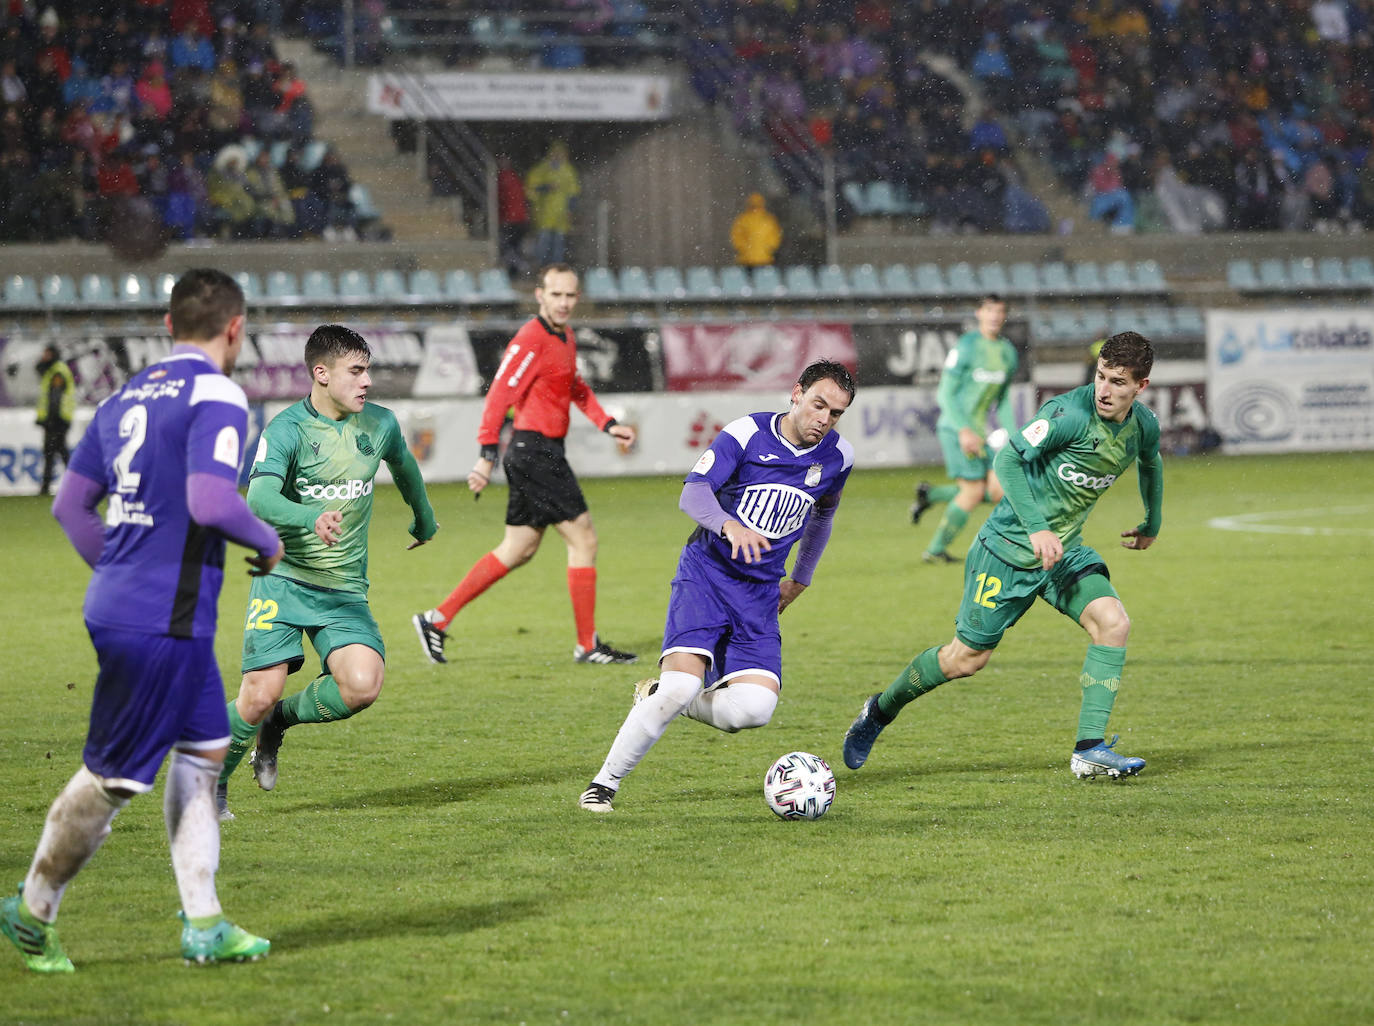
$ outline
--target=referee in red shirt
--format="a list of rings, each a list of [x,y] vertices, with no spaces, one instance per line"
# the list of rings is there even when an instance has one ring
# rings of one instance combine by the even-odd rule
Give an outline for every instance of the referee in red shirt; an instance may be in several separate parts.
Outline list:
[[[503,461],[509,487],[505,534],[500,544],[476,563],[450,595],[434,609],[415,615],[412,619],[428,659],[439,664],[446,662],[443,652],[447,628],[459,611],[509,572],[529,561],[538,550],[546,528],[552,524],[568,548],[568,584],[578,637],[573,656],[578,663],[635,663],[637,655],[617,650],[597,636],[595,625],[597,535],[584,498],[563,449],[573,403],[625,450],[635,443],[635,430],[609,417],[576,369],[576,341],[569,320],[580,296],[578,275],[569,265],[560,263],[542,268],[534,292],[539,314],[520,328],[508,345],[486,397],[478,437],[480,456],[467,478],[469,488],[478,495],[488,485],[498,452],[498,435],[508,410],[515,408],[514,434]]]

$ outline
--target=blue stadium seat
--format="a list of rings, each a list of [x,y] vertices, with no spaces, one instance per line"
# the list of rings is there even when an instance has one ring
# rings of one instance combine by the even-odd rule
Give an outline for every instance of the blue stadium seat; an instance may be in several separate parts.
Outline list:
[[[304,147],[301,157],[301,166],[304,171],[312,173],[321,163],[328,144],[320,140],[312,140]]]
[[[1185,335],[1202,339],[1205,335],[1206,329],[1204,317],[1198,309],[1193,307],[1180,307],[1173,310],[1174,330],[1176,335]]]
[[[368,224],[378,220],[383,216],[373,200],[369,189],[361,183],[355,182],[350,185],[349,198],[354,207],[354,212],[360,224]]]
[[[1145,334],[1143,327],[1144,318],[1142,311],[1132,307],[1116,307],[1108,315],[1107,326],[1104,334],[1110,335],[1125,331],[1137,331]]]
[[[1319,286],[1324,289],[1331,290],[1340,290],[1348,288],[1350,284],[1344,262],[1339,258],[1324,258],[1317,264],[1317,277]]]
[[[268,300],[276,302],[296,302],[300,296],[300,292],[295,275],[291,272],[278,270],[268,273],[265,283],[265,296]]]
[[[1075,289],[1082,295],[1100,295],[1107,291],[1102,275],[1101,269],[1095,261],[1080,261],[1073,266],[1072,278]]]
[[[866,193],[862,183],[854,181],[845,181],[841,186],[841,196],[858,216],[868,216],[871,212]]]
[[[70,276],[63,274],[52,274],[44,277],[40,287],[42,298],[45,304],[55,307],[66,307],[75,306],[79,303],[76,286]]]
[[[118,277],[115,284],[115,291],[119,302],[125,306],[138,307],[155,305],[156,301],[147,278],[141,274],[133,273],[126,273]]]
[[[1165,276],[1159,264],[1153,260],[1139,260],[1134,264],[1134,275],[1137,291],[1146,294],[1166,294],[1169,289]]]
[[[930,263],[923,263],[916,266],[915,271],[915,287],[918,294],[933,297],[941,297],[949,295],[950,291],[938,266]]]
[[[1374,288],[1374,262],[1368,257],[1352,257],[1347,260],[1346,267],[1347,277],[1352,286],[1359,288]]]
[[[1289,278],[1294,288],[1304,292],[1316,292],[1319,288],[1319,284],[1315,261],[1311,258],[1291,258],[1288,265]]]
[[[152,283],[154,299],[159,306],[164,306],[170,302],[171,292],[176,282],[176,276],[167,272],[156,275]],[[257,299],[257,293],[255,292],[252,299]],[[244,287],[240,281],[240,288]],[[245,299],[249,298],[245,293]]]
[[[481,301],[491,303],[509,303],[517,301],[519,297],[514,289],[504,268],[488,268],[481,271],[478,276],[478,293]]]
[[[783,280],[787,293],[790,297],[811,298],[820,296],[820,289],[814,273],[810,267],[805,265],[793,265],[786,268],[783,273]]]
[[[1285,261],[1277,258],[1268,258],[1260,261],[1257,272],[1260,287],[1265,290],[1272,291],[1289,291],[1293,289],[1293,284]]]
[[[265,295],[257,274],[249,271],[235,272],[232,276],[244,294],[246,302],[251,303],[260,301]],[[172,275],[163,275],[159,281],[159,289],[166,288],[166,297],[163,302],[169,301],[171,289],[175,282],[175,278],[168,282]],[[285,295],[294,295],[296,291],[294,277],[291,277],[289,287],[286,291]]]
[[[5,306],[12,308],[25,308],[41,306],[42,302],[38,287],[32,278],[26,275],[15,274],[9,277],[6,282],[4,293]]]
[[[1039,272],[1042,291],[1045,295],[1064,296],[1077,294],[1078,291],[1074,285],[1066,265],[1058,260],[1040,265]]]
[[[1085,337],[1085,341],[1091,341],[1104,337],[1109,334],[1110,318],[1108,311],[1104,308],[1090,308],[1079,312],[1077,316]]]
[[[901,296],[907,296],[914,295],[917,291],[917,287],[908,267],[904,264],[893,264],[884,268],[881,274],[881,280],[884,291],[890,295]]]
[[[749,298],[753,296],[754,290],[747,272],[741,267],[732,265],[721,268],[719,272],[719,283],[722,296],[726,298]]]
[[[408,293],[418,301],[424,303],[436,303],[443,299],[438,276],[433,270],[422,269],[410,272],[407,284]]]
[[[449,271],[445,276],[443,282],[443,292],[445,299],[454,302],[471,303],[477,300],[478,288],[471,274],[466,269],[455,269]]]
[[[1239,292],[1258,291],[1261,287],[1252,263],[1247,259],[1230,260],[1227,266],[1227,281],[1229,286]]]
[[[626,299],[637,300],[653,300],[655,296],[655,291],[648,274],[642,267],[632,265],[621,268],[619,274],[619,284],[621,296]]]
[[[959,262],[949,267],[945,274],[946,279],[950,293],[957,296],[970,297],[977,295],[982,291],[977,277],[971,265],[966,262]]]
[[[275,167],[280,168],[284,162],[287,154],[292,144],[290,139],[284,139],[273,142],[270,150],[271,162]]]
[[[981,293],[994,293],[1004,297],[1013,291],[1011,281],[1006,269],[999,263],[995,262],[981,264],[977,271],[977,276]]]
[[[1130,295],[1139,291],[1137,283],[1125,261],[1115,260],[1109,262],[1103,266],[1101,276],[1104,291],[1112,295]]]
[[[1053,310],[1049,316],[1049,328],[1048,337],[1055,341],[1078,341],[1083,339],[1083,326],[1072,310]]]
[[[353,302],[363,302],[372,300],[373,296],[371,280],[367,273],[359,270],[347,270],[340,272],[338,282],[338,295],[341,300]],[[310,281],[307,275],[306,290],[309,295]]]
[[[1038,311],[1030,317],[1030,340],[1033,345],[1054,340],[1054,327],[1051,315],[1045,312]]]
[[[686,274],[685,289],[687,297],[698,299],[707,299],[719,297],[720,287],[712,268],[700,265],[688,267]]]
[[[875,267],[871,264],[865,263],[852,268],[850,272],[850,288],[852,293],[857,296],[875,297],[883,295],[886,291]]]
[[[315,302],[329,302],[338,298],[333,278],[329,272],[317,269],[305,271],[301,283],[301,295],[304,300]],[[272,290],[269,284],[269,292]]]
[[[1144,309],[1140,324],[1137,330],[1150,339],[1168,338],[1174,336],[1177,332],[1172,312],[1168,307],[1152,306]]]
[[[117,302],[114,287],[109,278],[104,275],[91,273],[85,275],[81,278],[80,289],[81,302],[85,305],[94,307],[111,306]]]
[[[754,290],[757,295],[764,297],[781,296],[787,292],[780,272],[774,265],[762,265],[754,268],[752,273]]]
[[[607,267],[593,267],[586,272],[582,285],[584,294],[592,301],[613,301],[619,298],[619,290],[613,274]]]
[[[400,271],[387,269],[376,272],[373,283],[373,294],[377,299],[392,302],[398,301],[403,302],[409,298],[404,276]]]
[[[1015,294],[1031,297],[1040,295],[1041,289],[1041,283],[1034,264],[1026,261],[1012,263],[1009,270],[1010,291]]]
[[[868,213],[877,216],[899,216],[908,213],[908,204],[899,191],[892,183],[884,180],[876,180],[868,182],[865,190]]]
[[[821,267],[817,280],[817,286],[822,294],[832,297],[844,297],[850,294],[850,286],[843,268],[838,265],[831,264]]]

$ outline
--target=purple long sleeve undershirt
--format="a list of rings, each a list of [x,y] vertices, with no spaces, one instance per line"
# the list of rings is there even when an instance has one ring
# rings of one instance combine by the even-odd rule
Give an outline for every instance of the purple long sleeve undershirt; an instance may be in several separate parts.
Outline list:
[[[187,505],[191,518],[199,524],[216,530],[230,540],[268,557],[276,552],[280,540],[270,526],[255,516],[239,494],[233,481],[213,474],[193,473],[187,479]],[[103,484],[69,470],[63,475],[51,510],[73,546],[87,564],[93,567],[100,558],[104,540],[104,526],[96,507],[106,492]]]
[[[790,576],[795,581],[809,587],[816,567],[830,537],[837,501],[822,501],[817,503],[799,539],[796,559]],[[690,481],[684,484],[680,497],[679,508],[712,535],[719,535],[725,523],[733,518],[720,504],[710,483],[706,481]]]

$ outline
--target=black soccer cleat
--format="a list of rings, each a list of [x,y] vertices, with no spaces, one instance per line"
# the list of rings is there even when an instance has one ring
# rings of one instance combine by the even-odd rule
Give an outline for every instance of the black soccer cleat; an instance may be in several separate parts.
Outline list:
[[[601,813],[613,811],[612,803],[616,792],[607,786],[598,783],[592,782],[579,798],[579,806],[586,810]]]
[[[266,791],[274,790],[278,776],[278,755],[286,725],[282,719],[280,700],[273,707],[259,728],[255,749],[250,756],[254,777],[260,788]]]
[[[594,636],[594,647],[587,649],[580,645],[575,646],[574,653],[575,661],[581,663],[608,664],[632,664],[637,662],[637,655],[616,649],[608,643],[601,640],[598,636]]]
[[[918,485],[915,491],[915,501],[910,508],[911,523],[914,525],[918,523],[922,515],[931,504],[930,496],[931,484],[923,480]]]
[[[951,554],[947,551],[933,552],[927,551],[922,553],[921,559],[924,563],[931,564],[954,564],[962,562],[961,558]]]
[[[420,640],[426,656],[432,663],[445,664],[444,647],[448,634],[433,622],[436,611],[430,610],[413,615],[412,621]]]

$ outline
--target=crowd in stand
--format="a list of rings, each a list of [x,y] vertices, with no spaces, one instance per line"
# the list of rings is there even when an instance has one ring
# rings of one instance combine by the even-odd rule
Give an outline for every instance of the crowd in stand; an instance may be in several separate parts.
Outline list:
[[[274,238],[355,233],[357,228],[347,172],[332,150],[314,161],[313,112],[305,86],[290,63],[279,59],[261,10],[275,6],[264,2],[221,3],[208,0],[129,0],[103,3],[57,2],[37,7],[23,0],[0,2],[0,241],[102,240],[129,209],[143,209],[173,238]]]

